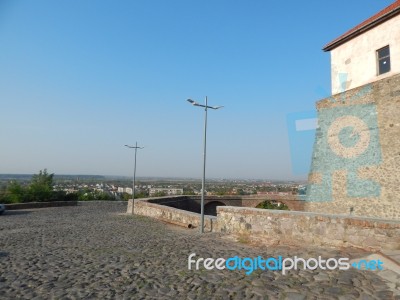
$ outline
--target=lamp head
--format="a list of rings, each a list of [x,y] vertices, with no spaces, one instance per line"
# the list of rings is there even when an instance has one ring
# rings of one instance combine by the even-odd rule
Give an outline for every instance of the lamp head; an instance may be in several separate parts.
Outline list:
[[[195,106],[199,106],[199,104],[195,101],[191,99],[187,99],[188,102]]]

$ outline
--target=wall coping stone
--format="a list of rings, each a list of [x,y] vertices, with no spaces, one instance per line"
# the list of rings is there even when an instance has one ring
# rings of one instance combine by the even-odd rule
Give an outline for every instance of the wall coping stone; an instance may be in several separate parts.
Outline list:
[[[177,211],[181,213],[183,213],[194,216],[200,215],[200,214],[185,210],[171,207],[164,205],[156,203],[153,203],[148,201],[143,201],[141,200],[134,203],[142,202],[147,206],[158,208],[162,208],[164,210],[173,212]],[[207,216],[209,215],[205,215],[205,217]]]
[[[252,213],[263,214],[278,214],[291,216],[289,215],[295,215],[315,217],[323,217],[339,219],[348,219],[364,221],[377,222],[388,223],[398,225],[400,225],[400,219],[399,221],[391,219],[376,218],[370,217],[357,216],[342,214],[331,214],[312,212],[293,211],[281,210],[264,209],[244,207],[224,206],[217,207],[217,212],[228,211],[244,211],[244,212],[248,211]]]
[[[50,202],[31,202],[21,203],[5,204],[5,209],[8,210],[29,209],[42,208],[53,207],[72,206],[76,206],[78,203],[78,201],[52,201]]]

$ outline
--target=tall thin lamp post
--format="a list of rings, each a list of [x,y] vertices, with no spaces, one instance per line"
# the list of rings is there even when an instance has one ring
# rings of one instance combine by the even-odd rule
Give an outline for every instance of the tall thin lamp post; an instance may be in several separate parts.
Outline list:
[[[132,198],[132,215],[134,212],[134,207],[135,193],[135,189],[136,171],[136,165],[137,151],[138,149],[142,149],[145,147],[138,147],[136,141],[135,146],[125,145],[127,147],[133,149],[135,149],[134,164],[134,170],[133,181]]]
[[[200,234],[204,233],[204,207],[205,185],[205,181],[206,159],[206,148],[207,126],[207,112],[208,108],[215,110],[216,110],[223,107],[224,106],[208,106],[208,100],[206,96],[205,99],[205,105],[200,104],[195,101],[191,99],[187,99],[188,102],[195,106],[202,107],[203,107],[205,111],[204,126],[204,138],[203,159],[203,169],[202,184],[201,205],[201,217]]]

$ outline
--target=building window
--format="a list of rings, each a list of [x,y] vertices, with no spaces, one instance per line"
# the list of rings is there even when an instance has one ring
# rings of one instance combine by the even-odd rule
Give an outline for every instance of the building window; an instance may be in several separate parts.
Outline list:
[[[390,50],[389,45],[378,50],[377,51],[378,71],[378,75],[380,75],[386,73],[390,71]]]

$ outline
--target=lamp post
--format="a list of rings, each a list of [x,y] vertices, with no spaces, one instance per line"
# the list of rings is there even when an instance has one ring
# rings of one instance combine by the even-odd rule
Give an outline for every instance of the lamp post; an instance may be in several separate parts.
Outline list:
[[[135,149],[134,164],[134,170],[133,181],[132,198],[132,214],[134,214],[134,208],[135,192],[135,188],[136,170],[136,163],[137,151],[138,149],[142,149],[145,147],[138,147],[136,142],[135,146],[125,145],[127,147],[133,149]]]
[[[202,184],[201,205],[201,217],[200,234],[204,233],[204,205],[205,185],[205,181],[206,159],[206,147],[207,125],[207,112],[208,108],[215,110],[216,110],[223,107],[224,106],[208,106],[208,100],[206,96],[205,98],[205,105],[200,104],[195,101],[191,99],[187,99],[188,102],[195,106],[203,107],[205,111],[204,126],[204,138],[203,159],[203,169]]]

